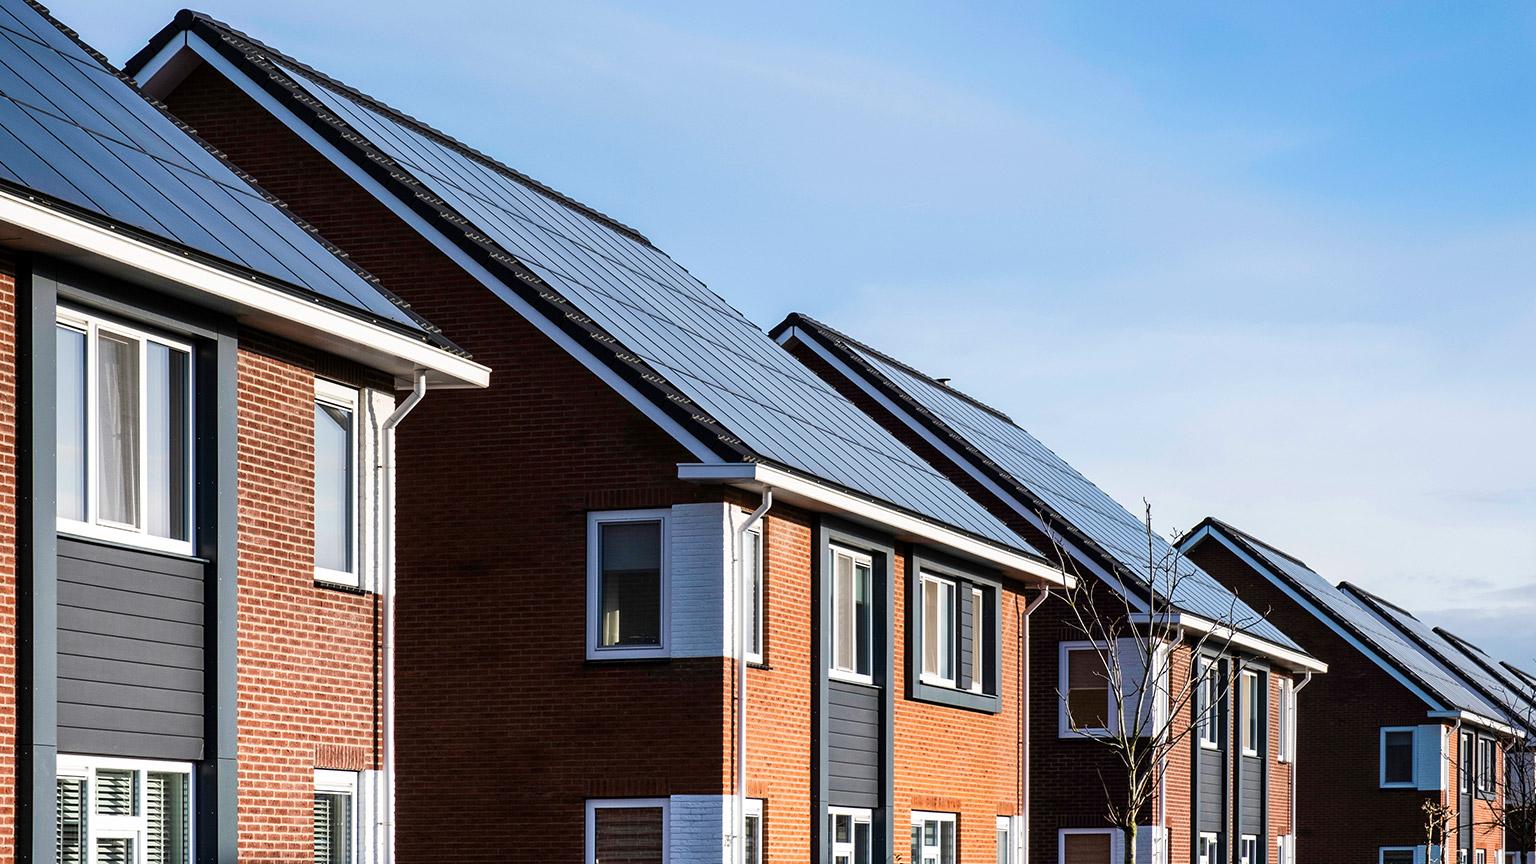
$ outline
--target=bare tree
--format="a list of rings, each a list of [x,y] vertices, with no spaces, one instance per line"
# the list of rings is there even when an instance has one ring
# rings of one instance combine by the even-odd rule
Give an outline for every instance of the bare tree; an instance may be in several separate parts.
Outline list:
[[[1069,658],[1068,687],[1058,691],[1074,731],[1099,743],[1115,755],[1115,776],[1099,775],[1108,821],[1121,832],[1126,864],[1137,864],[1138,825],[1145,823],[1166,780],[1171,754],[1208,722],[1214,731],[1220,705],[1232,691],[1237,674],[1221,674],[1220,666],[1204,668],[1201,656],[1226,657],[1236,632],[1258,623],[1262,616],[1241,616],[1235,595],[1223,616],[1199,632],[1187,631],[1179,622],[1176,601],[1193,572],[1172,543],[1161,548],[1153,528],[1150,504],[1145,503],[1146,558],[1133,580],[1140,583],[1113,587],[1094,576],[1080,573],[1056,536],[1051,536],[1060,563],[1076,577],[1076,585],[1062,591],[1070,625],[1093,647],[1081,664]]]
[[[1438,861],[1442,864],[1448,864],[1449,860],[1447,854],[1451,848],[1451,839],[1459,824],[1459,813],[1453,804],[1432,800],[1425,800],[1421,806],[1425,816],[1426,861],[1436,861],[1433,851],[1437,847],[1442,850]]]
[[[1485,766],[1475,744],[1469,759],[1471,765],[1458,767],[1460,771],[1466,772],[1475,794],[1486,796],[1488,805],[1485,816],[1475,807],[1469,826],[1474,829],[1497,829],[1503,831],[1505,851],[1528,853],[1536,851],[1536,742],[1527,736],[1511,735],[1501,737],[1498,742],[1503,754],[1502,765]],[[1517,727],[1536,730],[1536,705],[1527,705],[1510,713]]]

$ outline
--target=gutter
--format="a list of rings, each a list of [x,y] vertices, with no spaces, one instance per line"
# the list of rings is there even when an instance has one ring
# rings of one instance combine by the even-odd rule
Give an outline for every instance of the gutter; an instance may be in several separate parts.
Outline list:
[[[1185,612],[1156,614],[1136,613],[1129,616],[1130,623],[1158,624],[1163,626],[1186,628],[1196,633],[1209,634],[1217,638],[1229,641],[1232,646],[1239,647],[1276,662],[1294,671],[1326,673],[1328,669],[1327,664],[1301,651],[1288,648],[1208,619]]]
[[[749,596],[743,551],[745,535],[767,512],[773,505],[773,487],[765,487],[762,502],[735,531],[735,561],[737,677],[736,728],[736,809],[732,858],[739,864],[753,864],[746,859],[745,835],[746,803],[746,760],[745,737],[748,655],[746,624]]]
[[[914,515],[887,504],[763,463],[678,464],[678,479],[700,483],[722,483],[758,493],[771,487],[782,502],[819,512],[834,512],[891,532],[900,540],[944,547],[949,552],[1001,571],[1007,576],[1033,584],[1067,588],[1077,584],[1074,577],[1039,558]]]
[[[1454,719],[1458,725],[1464,721],[1494,731],[1502,733],[1516,739],[1522,739],[1526,737],[1524,731],[1476,713],[1463,710],[1451,710],[1447,711],[1430,711],[1426,713],[1428,717],[1439,719]]]

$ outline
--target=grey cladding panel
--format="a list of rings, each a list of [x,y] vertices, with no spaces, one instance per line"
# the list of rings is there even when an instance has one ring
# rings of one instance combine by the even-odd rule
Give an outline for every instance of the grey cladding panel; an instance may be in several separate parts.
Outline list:
[[[61,751],[161,759],[201,759],[203,747],[204,632],[203,567],[201,562],[113,548],[60,538],[58,564],[59,666],[59,741]]]
[[[1208,750],[1201,750],[1198,756],[1199,763],[1198,782],[1199,819],[1202,830],[1221,830],[1224,822],[1225,806],[1223,782],[1225,754],[1220,751]]]
[[[1261,759],[1252,757],[1242,757],[1239,790],[1240,798],[1239,805],[1241,817],[1240,829],[1243,833],[1258,834],[1263,832],[1263,814],[1264,802],[1262,777],[1263,765]]]
[[[842,806],[875,807],[879,805],[879,769],[880,701],[882,691],[876,688],[833,680],[828,682],[828,779],[829,803]]]

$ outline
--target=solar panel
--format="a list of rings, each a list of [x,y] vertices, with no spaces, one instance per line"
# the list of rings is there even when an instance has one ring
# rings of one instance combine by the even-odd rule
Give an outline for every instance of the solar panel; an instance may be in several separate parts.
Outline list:
[[[841,344],[965,440],[973,448],[1045,503],[1049,509],[1098,544],[1116,561],[1146,584],[1148,569],[1148,537],[1145,524],[1035,438],[1003,415],[984,407],[960,393],[849,339]],[[1164,538],[1153,534],[1153,553],[1159,561],[1176,561],[1180,572],[1170,602],[1181,609],[1213,620],[1234,622],[1249,633],[1287,647],[1298,648],[1284,633],[1190,561],[1177,555]]]
[[[258,273],[409,330],[426,333],[422,322],[388,297],[197,142],[75,41],[23,0],[0,0],[0,177],[38,193]]]
[[[317,84],[302,68],[290,67],[311,95],[428,189],[639,357],[765,460],[796,469],[1019,550],[1040,554],[830,386],[802,366],[723,299],[654,247],[509,175],[506,171],[467,156],[376,108]]]
[[[1396,664],[1423,683],[1437,699],[1452,708],[1472,712],[1491,719],[1504,719],[1505,713],[1475,691],[1442,663],[1380,619],[1359,602],[1298,561],[1242,532],[1221,525],[1218,530],[1241,545],[1315,605],[1319,607],[1387,662]]]

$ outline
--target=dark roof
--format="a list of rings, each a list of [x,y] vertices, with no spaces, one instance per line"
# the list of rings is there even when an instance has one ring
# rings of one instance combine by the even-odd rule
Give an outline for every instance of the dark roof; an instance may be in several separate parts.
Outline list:
[[[1355,641],[1368,647],[1381,663],[1388,664],[1449,709],[1463,710],[1494,721],[1504,722],[1508,719],[1501,709],[1479,693],[1469,682],[1393,626],[1382,621],[1368,608],[1309,568],[1298,559],[1220,520],[1207,518],[1180,539],[1178,546],[1187,550],[1199,542],[1198,537],[1206,527],[1221,535],[1243,551]]]
[[[513,295],[571,337],[726,462],[762,462],[820,480],[1011,549],[1040,554],[822,380],[808,372],[735,309],[634,231],[419,122],[207,16],[183,11],[128,67],[137,70],[182,29],[192,32],[359,167],[399,201],[437,227],[443,238],[496,276],[499,285],[488,286],[512,303]]]
[[[89,221],[109,225],[139,239],[322,303],[456,351],[434,329],[285,208],[196,137],[40,6],[25,0],[0,0],[0,186]]]
[[[1478,646],[1437,626],[1434,631],[1473,662],[1500,680],[1511,692],[1519,697],[1521,703],[1511,706],[1516,715],[1526,719],[1528,729],[1536,720],[1536,681],[1513,667],[1495,660]],[[1536,735],[1536,728],[1531,732]]]
[[[1432,628],[1404,609],[1350,582],[1342,582],[1338,587],[1394,625],[1416,645],[1455,672],[1489,701],[1498,707],[1512,725],[1527,726],[1534,720],[1524,694],[1513,688],[1498,675],[1489,671]]]
[[[776,339],[794,326],[830,351],[855,373],[949,445],[1027,508],[1045,519],[1053,530],[1095,554],[1099,562],[1144,593],[1147,589],[1148,533],[1145,524],[1000,411],[810,317],[795,312],[770,332]],[[1181,557],[1164,539],[1153,532],[1152,540],[1157,558],[1178,567],[1181,574],[1169,603],[1178,609],[1216,621],[1233,622],[1246,632],[1287,648],[1299,648],[1284,633],[1190,561]]]

